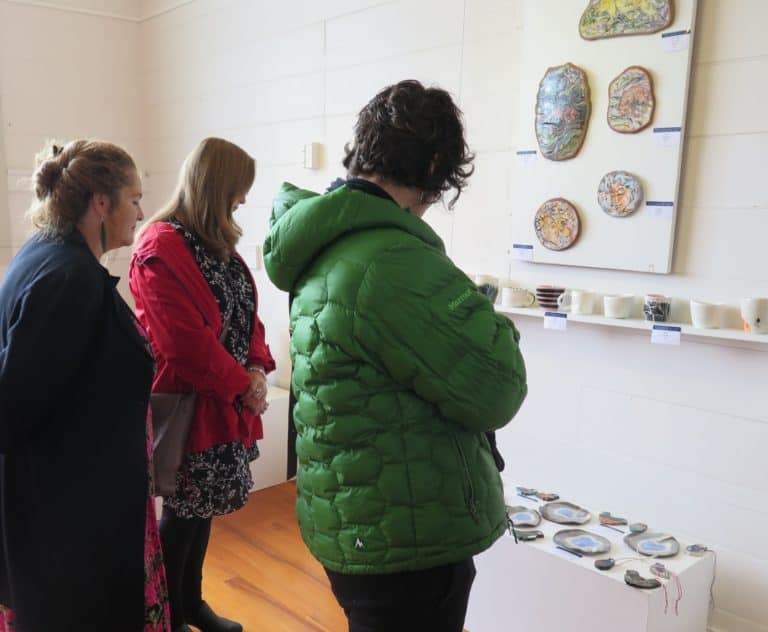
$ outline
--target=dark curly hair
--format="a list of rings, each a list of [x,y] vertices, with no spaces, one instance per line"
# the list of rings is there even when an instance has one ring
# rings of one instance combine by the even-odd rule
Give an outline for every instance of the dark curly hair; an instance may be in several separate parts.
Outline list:
[[[426,201],[438,201],[447,190],[456,190],[447,206],[453,208],[474,169],[471,163],[474,158],[465,141],[461,112],[447,91],[437,88],[427,88],[415,80],[405,80],[386,88],[377,94],[359,113],[353,143],[345,146],[346,155],[343,162],[350,175],[377,175],[398,185],[417,188],[424,192]]]

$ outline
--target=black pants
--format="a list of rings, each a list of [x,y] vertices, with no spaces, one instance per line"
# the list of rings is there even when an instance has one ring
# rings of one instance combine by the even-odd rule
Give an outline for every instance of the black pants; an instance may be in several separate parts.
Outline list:
[[[208,545],[212,519],[193,518],[189,519],[179,517],[169,508],[164,505],[159,528],[167,578],[172,630],[185,623],[185,615],[196,614],[202,603],[202,576],[203,564]]]
[[[476,573],[473,559],[469,558],[457,563],[418,571],[381,575],[350,575],[337,573],[326,569],[335,596],[347,615],[349,623],[349,632],[390,632],[394,630],[412,630],[420,632],[462,632],[471,588]]]

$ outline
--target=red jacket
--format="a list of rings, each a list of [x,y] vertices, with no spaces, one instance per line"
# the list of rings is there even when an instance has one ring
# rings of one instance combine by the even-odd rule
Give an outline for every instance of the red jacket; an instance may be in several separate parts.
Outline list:
[[[146,229],[134,251],[129,267],[129,286],[136,302],[136,315],[148,333],[157,362],[157,371],[152,388],[152,392],[198,392],[196,411],[187,446],[188,452],[199,452],[214,446],[240,439],[247,445],[263,437],[262,419],[244,408],[240,414],[235,406],[236,397],[246,391],[251,381],[248,372],[218,341],[223,330],[219,307],[184,238],[166,222],[155,222]],[[275,364],[265,339],[264,327],[258,316],[258,298],[252,276],[255,300],[254,325],[247,365],[260,365],[268,372],[274,370]]]

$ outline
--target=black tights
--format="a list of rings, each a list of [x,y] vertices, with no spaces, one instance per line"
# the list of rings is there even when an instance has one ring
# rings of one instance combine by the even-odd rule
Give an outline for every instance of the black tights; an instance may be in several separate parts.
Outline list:
[[[164,504],[159,528],[167,578],[172,630],[185,623],[185,615],[195,615],[202,604],[202,571],[211,529],[211,518],[181,518],[171,509]]]

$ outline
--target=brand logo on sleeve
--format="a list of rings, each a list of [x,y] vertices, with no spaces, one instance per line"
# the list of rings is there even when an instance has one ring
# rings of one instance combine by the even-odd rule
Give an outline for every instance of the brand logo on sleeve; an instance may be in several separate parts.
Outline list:
[[[466,300],[473,294],[473,289],[468,288],[460,295],[449,303],[448,306],[449,311],[454,311]]]

